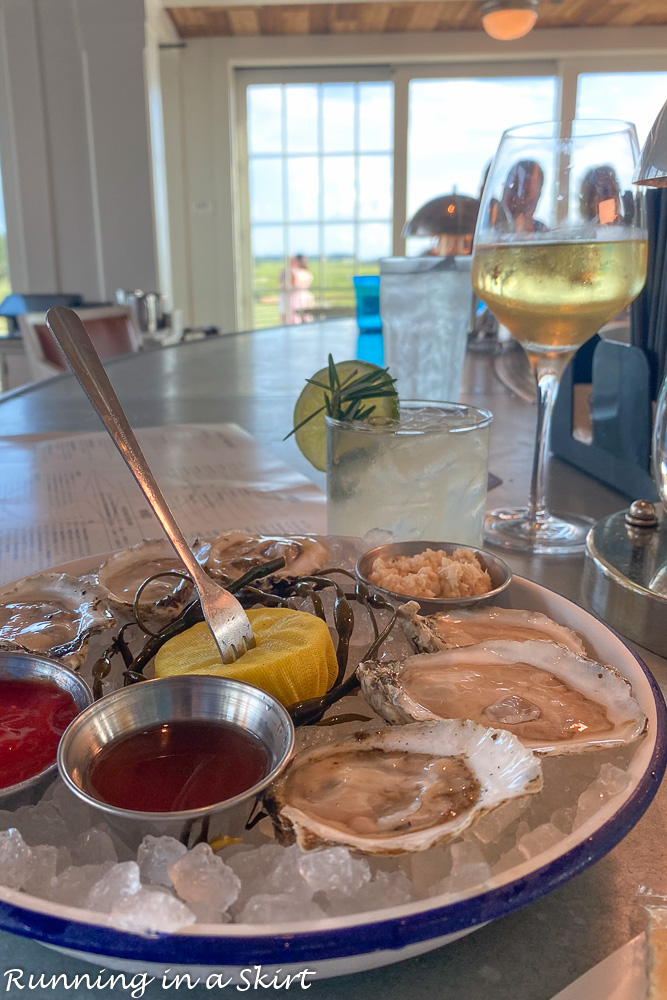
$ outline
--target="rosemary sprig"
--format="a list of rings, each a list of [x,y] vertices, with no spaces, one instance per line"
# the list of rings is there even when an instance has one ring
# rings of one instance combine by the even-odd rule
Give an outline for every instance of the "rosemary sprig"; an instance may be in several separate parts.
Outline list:
[[[376,409],[375,405],[364,405],[368,400],[389,397],[398,398],[395,386],[396,379],[390,376],[387,368],[373,370],[360,375],[354,370],[341,380],[331,353],[328,357],[328,384],[312,378],[306,379],[307,383],[324,391],[324,405],[315,410],[291,429],[285,440],[310,421],[324,412],[330,417],[338,420],[351,422],[367,420]]]

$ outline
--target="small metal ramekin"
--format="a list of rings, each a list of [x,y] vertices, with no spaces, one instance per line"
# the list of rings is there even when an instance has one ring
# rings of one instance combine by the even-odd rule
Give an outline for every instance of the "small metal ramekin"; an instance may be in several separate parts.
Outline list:
[[[28,652],[0,650],[0,679],[49,681],[72,697],[79,711],[84,710],[93,700],[92,693],[84,680],[69,668],[51,659]],[[50,782],[56,777],[57,769],[55,754],[53,763],[28,779],[0,789],[0,803],[3,809],[17,808],[22,805],[36,802]],[[3,712],[0,705],[0,717]]]
[[[385,544],[369,550],[358,559],[355,569],[358,578],[370,588],[385,596],[392,602],[403,603],[410,601],[417,601],[423,614],[433,614],[461,608],[471,608],[480,607],[495,602],[510,584],[512,577],[512,573],[508,565],[500,558],[484,550],[458,543],[415,540]],[[458,549],[468,550],[476,555],[482,567],[489,573],[492,589],[487,593],[475,596],[435,599],[421,598],[385,589],[370,581],[370,574],[374,561],[379,557],[385,559],[401,556],[414,556],[423,552],[427,549],[444,552],[449,555]]]
[[[189,846],[219,836],[241,836],[259,795],[285,767],[294,745],[294,729],[288,713],[271,695],[247,683],[210,675],[188,675],[146,681],[112,692],[94,704],[74,720],[63,735],[58,752],[58,769],[66,785],[110,824],[129,847],[135,848],[146,834],[173,836]],[[146,812],[116,807],[97,798],[90,791],[86,778],[95,756],[115,739],[177,720],[221,721],[233,723],[259,738],[269,753],[269,771],[265,777],[246,791],[229,799],[200,808],[173,812]]]

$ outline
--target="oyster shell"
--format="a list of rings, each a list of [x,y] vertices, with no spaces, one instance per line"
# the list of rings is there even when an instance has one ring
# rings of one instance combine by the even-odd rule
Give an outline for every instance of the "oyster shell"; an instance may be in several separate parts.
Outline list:
[[[539,760],[510,733],[481,726],[463,719],[409,725],[374,733],[360,733],[348,739],[297,754],[281,777],[272,785],[265,800],[280,840],[296,840],[304,851],[335,843],[366,854],[390,855],[419,851],[452,839],[487,812],[505,802],[542,789],[542,774]]]
[[[271,575],[271,580],[287,579],[311,574],[324,566],[329,557],[329,549],[324,543],[310,536],[266,536],[237,531],[229,531],[218,536],[211,544],[209,556],[205,567],[210,576],[223,582],[234,580],[255,566],[279,557],[285,557],[285,566]],[[259,580],[256,585],[261,586],[264,582]]]
[[[540,754],[573,753],[632,742],[645,731],[647,719],[632,694],[630,683],[613,669],[547,641],[535,640],[522,642],[500,641],[411,656],[399,662],[364,662],[356,669],[364,696],[375,711],[393,724],[441,718],[470,718],[479,723],[498,726],[517,734],[525,745]]]
[[[105,593],[95,584],[66,574],[46,573],[28,577],[0,591],[0,643],[14,646],[62,660],[73,669],[78,669],[85,660],[90,636],[113,626],[116,621],[106,602]]]
[[[586,655],[587,650],[582,639],[572,630],[555,622],[543,614],[538,612],[489,606],[470,610],[459,609],[423,617],[415,613],[419,608],[415,601],[401,607],[399,614],[402,629],[421,652],[428,652],[476,644],[482,642],[502,640],[520,641],[541,639],[551,641],[566,647],[578,655]]]
[[[103,589],[110,604],[125,615],[132,614],[135,595],[143,582],[153,575],[174,570],[185,573],[185,568],[168,540],[164,539],[145,540],[113,555],[100,566],[96,574],[96,580]],[[151,583],[142,593],[139,609],[143,616],[149,615],[154,622],[164,624],[176,617],[191,597],[193,589],[191,581],[170,577],[164,577]],[[204,564],[210,547],[195,539],[192,548],[199,562]]]

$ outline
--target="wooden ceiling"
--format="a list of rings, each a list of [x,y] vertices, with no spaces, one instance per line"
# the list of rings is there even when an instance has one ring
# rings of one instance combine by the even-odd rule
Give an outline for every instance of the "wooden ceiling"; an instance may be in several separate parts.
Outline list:
[[[438,32],[462,30],[481,30],[480,0],[415,0],[411,2],[373,2],[272,5],[178,7],[167,8],[181,38],[221,36],[271,36],[419,32]],[[538,28],[604,26],[667,25],[667,0],[540,0]]]

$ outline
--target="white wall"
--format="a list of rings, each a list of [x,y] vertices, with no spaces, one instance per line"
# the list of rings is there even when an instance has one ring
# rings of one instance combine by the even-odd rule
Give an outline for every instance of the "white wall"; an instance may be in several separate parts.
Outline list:
[[[161,64],[173,272],[174,304],[183,308],[187,324],[222,323],[228,332],[243,323],[241,304],[237,298],[236,269],[241,266],[236,250],[242,238],[243,216],[235,177],[240,145],[235,112],[234,73],[237,68],[296,67],[390,64],[398,81],[406,64],[430,64],[436,72],[463,62],[511,62],[554,59],[564,80],[561,96],[562,117],[574,116],[576,72],[584,69],[667,69],[667,27],[537,30],[515,43],[498,43],[479,32],[262,38],[212,38],[188,40],[184,49],[163,53]]]
[[[16,291],[81,293],[91,300],[108,300],[116,287],[155,289],[157,281],[149,148],[144,83],[144,0],[0,0],[0,139],[12,285]]]

